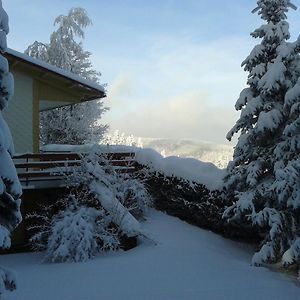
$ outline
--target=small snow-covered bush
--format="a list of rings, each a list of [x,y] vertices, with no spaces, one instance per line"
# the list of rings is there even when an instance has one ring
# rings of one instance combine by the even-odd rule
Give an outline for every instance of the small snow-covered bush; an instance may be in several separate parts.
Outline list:
[[[56,202],[54,205],[43,207],[41,212],[29,216],[30,220],[35,223],[28,228],[33,232],[31,239],[34,250],[42,250],[46,251],[45,261],[53,262],[74,262],[85,261],[94,257],[100,251],[116,250],[120,243],[118,238],[119,232],[117,227],[113,225],[111,216],[99,205],[92,205],[95,200],[91,197],[88,199],[85,189],[79,192],[81,193],[71,194],[66,198]]]
[[[68,206],[64,211],[62,211],[53,218],[50,235],[49,236],[46,249],[46,260],[54,262],[73,262],[85,261],[94,257],[100,249],[113,250],[119,246],[119,242],[117,238],[117,234],[116,230],[110,229],[111,218],[107,215],[103,209],[101,210],[90,207],[87,207],[77,204],[73,198],[73,204]]]
[[[53,220],[53,226],[48,240],[47,247],[46,259],[54,262],[75,261],[75,262],[88,260],[95,255],[97,248],[97,244],[95,236],[95,230],[94,228],[95,224],[96,210],[92,208],[78,207],[68,208],[64,211],[58,214]]]
[[[145,181],[138,178],[133,178],[130,176],[122,174],[119,178],[117,190],[118,192],[117,197],[120,201],[135,217],[139,219],[143,217],[147,211],[148,207],[152,205],[152,201],[150,196],[145,186]]]

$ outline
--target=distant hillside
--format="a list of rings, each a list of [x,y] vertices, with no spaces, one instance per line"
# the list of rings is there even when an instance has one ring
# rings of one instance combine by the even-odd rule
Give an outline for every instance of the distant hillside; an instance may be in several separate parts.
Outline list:
[[[225,168],[230,160],[232,159],[233,147],[228,145],[211,143],[207,142],[191,140],[160,139],[145,138],[141,138],[142,146],[152,148],[159,152],[165,156],[172,156],[189,157],[198,159],[202,161],[215,163],[214,164],[221,168]]]

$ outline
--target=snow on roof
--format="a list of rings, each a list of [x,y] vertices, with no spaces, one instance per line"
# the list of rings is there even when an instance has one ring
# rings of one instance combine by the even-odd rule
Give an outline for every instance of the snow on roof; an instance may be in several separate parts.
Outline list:
[[[50,71],[67,78],[77,82],[83,85],[96,90],[100,92],[105,93],[105,90],[103,86],[85,79],[77,75],[47,63],[42,61],[38,59],[33,58],[23,53],[21,53],[15,50],[8,48],[6,52],[11,55],[30,63]]]

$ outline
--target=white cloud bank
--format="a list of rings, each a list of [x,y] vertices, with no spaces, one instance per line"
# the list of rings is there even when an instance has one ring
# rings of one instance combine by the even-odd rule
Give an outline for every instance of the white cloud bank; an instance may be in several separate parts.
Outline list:
[[[112,129],[119,129],[128,134],[133,134],[137,136],[150,137],[193,139],[198,139],[217,142],[224,142],[226,133],[235,122],[237,115],[233,110],[220,105],[210,104],[206,96],[198,92],[190,92],[162,102],[158,104],[148,104],[142,103],[128,110],[119,111],[119,115],[115,114],[111,120],[111,125]]]
[[[110,62],[110,69],[114,63],[114,69],[120,71],[115,74],[115,80],[108,87],[108,95],[107,104],[112,109],[103,120],[110,124],[112,130],[118,129],[123,132],[137,136],[163,138],[183,138],[203,140],[225,143],[225,136],[227,132],[234,124],[238,116],[234,109],[234,104],[241,90],[245,86],[246,75],[240,67],[241,62],[250,50],[251,46],[248,40],[235,39],[209,42],[205,44],[193,42],[187,39],[182,41],[158,39],[148,47],[142,58],[138,57],[129,59],[120,58]]]

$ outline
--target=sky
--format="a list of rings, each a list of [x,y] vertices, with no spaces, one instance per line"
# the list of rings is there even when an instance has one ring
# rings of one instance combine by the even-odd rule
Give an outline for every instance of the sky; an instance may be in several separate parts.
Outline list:
[[[107,85],[107,97],[104,102],[110,109],[103,118],[103,122],[108,123],[112,131],[117,129],[123,133],[143,137],[202,140],[219,143],[226,143],[225,136],[240,115],[233,108],[241,90],[246,86],[247,75],[241,67],[241,63],[259,41],[252,38],[248,34],[263,23],[257,15],[250,12],[257,5],[255,0],[124,0],[30,0],[3,0],[3,5],[10,17],[10,33],[8,39],[9,47],[22,52],[36,40],[48,43],[50,34],[54,29],[53,22],[56,16],[67,13],[71,7],[84,7],[93,21],[93,25],[86,29],[86,36],[83,42],[84,48],[92,53],[91,59],[95,68],[102,73],[101,82]],[[289,13],[290,31],[294,40],[300,33],[300,0],[292,2],[299,7],[298,11]]]

